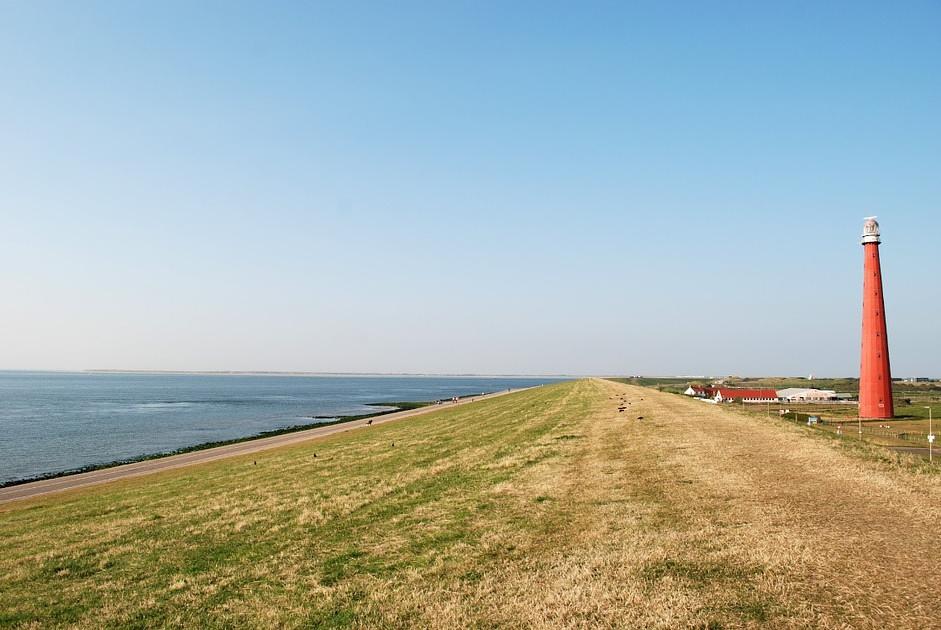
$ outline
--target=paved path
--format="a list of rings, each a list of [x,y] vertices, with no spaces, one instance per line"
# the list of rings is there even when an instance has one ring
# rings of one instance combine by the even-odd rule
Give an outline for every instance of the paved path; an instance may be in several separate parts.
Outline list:
[[[529,388],[520,388],[478,396],[462,398],[457,401],[386,414],[374,417],[237,443],[218,447],[55,478],[16,485],[0,489],[0,504],[104,483],[197,464],[234,456],[253,453],[365,427],[370,424],[375,425],[443,410]]]
[[[897,452],[920,456],[925,459],[929,459],[929,449],[925,447],[895,446],[888,446],[887,449]],[[933,447],[933,454],[936,459],[941,455],[941,449],[938,447]]]

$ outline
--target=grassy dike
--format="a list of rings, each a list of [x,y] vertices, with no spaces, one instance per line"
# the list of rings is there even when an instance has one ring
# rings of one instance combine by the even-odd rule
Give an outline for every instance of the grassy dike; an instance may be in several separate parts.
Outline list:
[[[410,402],[368,403],[367,406],[388,408],[366,414],[329,416],[308,416],[317,422],[287,426],[282,428],[264,431],[251,435],[231,439],[206,442],[161,452],[145,454],[139,456],[84,466],[66,470],[17,479],[0,483],[0,489],[40,481],[60,478],[83,473],[118,467],[128,464],[148,461],[225,446],[249,442],[261,439],[343,424],[359,420],[379,417],[397,412],[421,408],[434,404],[428,401]]]
[[[0,625],[30,627],[625,627],[925,627],[940,616],[932,590],[912,577],[935,568],[922,550],[938,541],[936,519],[941,489],[904,473],[854,458],[780,421],[767,423],[673,395],[607,381],[585,380],[547,386],[301,444],[54,496],[0,506]]]
[[[197,626],[300,624],[331,626],[357,621],[410,623],[419,619],[426,603],[405,585],[430,580],[437,591],[451,570],[456,586],[480,580],[488,564],[499,563],[511,555],[517,528],[540,527],[527,513],[532,501],[517,502],[494,488],[525,475],[542,461],[561,459],[566,442],[552,436],[591,403],[582,386],[548,387],[282,449],[159,474],[66,495],[0,507],[0,624],[154,625],[158,624]]]

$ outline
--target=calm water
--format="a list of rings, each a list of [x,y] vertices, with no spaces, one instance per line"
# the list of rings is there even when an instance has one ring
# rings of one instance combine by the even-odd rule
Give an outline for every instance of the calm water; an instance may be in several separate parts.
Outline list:
[[[377,411],[366,403],[432,400],[552,382],[550,378],[373,377],[111,374],[21,372],[0,372],[0,483],[13,480],[177,449],[202,443],[254,435],[259,432],[314,422],[310,416],[350,415]]]

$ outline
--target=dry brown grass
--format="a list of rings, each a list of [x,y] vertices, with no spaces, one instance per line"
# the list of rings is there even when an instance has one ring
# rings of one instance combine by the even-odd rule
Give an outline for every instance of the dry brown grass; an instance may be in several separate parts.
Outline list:
[[[936,546],[941,508],[940,480],[855,457],[787,423],[757,419],[669,394],[601,380],[587,380],[545,388],[257,456],[213,463],[0,510],[0,619],[12,625],[154,626],[488,627],[577,628],[616,627],[931,627],[941,611],[929,579],[940,566],[926,551]]]

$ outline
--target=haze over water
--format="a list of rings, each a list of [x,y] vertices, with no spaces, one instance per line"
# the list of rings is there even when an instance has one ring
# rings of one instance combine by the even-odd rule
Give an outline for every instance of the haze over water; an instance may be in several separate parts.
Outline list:
[[[552,382],[553,378],[502,377],[335,376],[213,375],[183,374],[0,372],[0,483],[193,446],[199,444],[254,435],[266,431],[316,422],[311,416],[355,415],[377,411],[370,403],[433,400]]]

